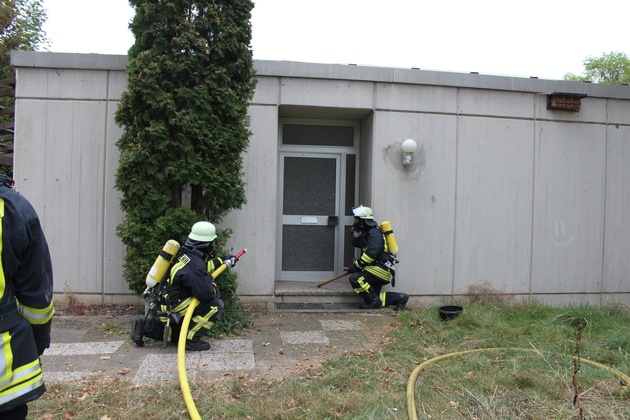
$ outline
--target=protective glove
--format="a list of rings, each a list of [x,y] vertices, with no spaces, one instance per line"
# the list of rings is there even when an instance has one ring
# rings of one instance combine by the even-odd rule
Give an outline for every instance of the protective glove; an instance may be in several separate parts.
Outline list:
[[[51,337],[50,333],[51,331],[51,321],[47,322],[49,323],[38,325],[31,325],[32,328],[37,350],[39,356],[41,356],[44,352],[50,345]]]
[[[235,256],[229,256],[224,258],[223,259],[223,263],[227,265],[228,268],[231,268],[235,266],[237,262],[237,258],[236,260]]]
[[[351,274],[356,272],[360,271],[359,268],[358,269],[354,263],[347,268],[347,272]]]

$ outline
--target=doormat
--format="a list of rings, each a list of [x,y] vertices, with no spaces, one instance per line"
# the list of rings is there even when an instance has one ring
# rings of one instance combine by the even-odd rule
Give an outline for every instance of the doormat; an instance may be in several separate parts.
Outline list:
[[[333,312],[337,311],[342,312],[366,312],[382,310],[382,308],[367,310],[358,308],[358,304],[348,303],[274,303],[274,310],[280,312],[323,312],[328,311]]]
[[[275,309],[279,311],[303,310],[326,310],[326,304],[310,303],[275,303]]]

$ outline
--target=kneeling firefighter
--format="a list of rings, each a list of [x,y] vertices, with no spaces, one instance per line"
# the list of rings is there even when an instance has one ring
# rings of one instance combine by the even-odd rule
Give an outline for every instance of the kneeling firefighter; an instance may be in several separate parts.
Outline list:
[[[201,221],[194,224],[184,246],[180,249],[175,258],[169,276],[165,285],[155,286],[164,288],[160,293],[161,313],[160,322],[147,322],[141,319],[135,320],[132,329],[132,340],[139,346],[143,346],[143,335],[160,341],[163,337],[164,327],[167,319],[165,314],[176,314],[176,321],[170,330],[170,341],[176,343],[180,333],[180,325],[177,321],[182,320],[193,297],[199,299],[199,304],[194,309],[186,340],[186,350],[193,351],[202,351],[210,349],[210,343],[201,339],[218,320],[223,310],[224,304],[219,297],[218,289],[211,273],[223,263],[229,268],[234,267],[237,261],[235,257],[215,258],[214,240],[217,238],[215,226],[211,222]]]
[[[363,299],[364,303],[358,306],[362,309],[374,309],[384,306],[394,306],[395,312],[404,309],[409,298],[408,294],[393,292],[380,292],[383,286],[391,284],[395,275],[393,258],[384,235],[374,217],[372,208],[361,205],[353,209],[354,223],[351,229],[353,236],[351,242],[354,247],[361,249],[361,256],[347,269],[350,274],[349,280],[352,287]]]

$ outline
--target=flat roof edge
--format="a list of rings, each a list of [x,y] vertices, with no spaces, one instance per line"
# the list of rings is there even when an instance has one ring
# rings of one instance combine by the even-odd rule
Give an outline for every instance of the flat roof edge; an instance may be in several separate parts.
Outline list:
[[[84,54],[78,53],[63,53],[15,50],[11,52],[11,64],[16,67],[35,67],[46,68],[103,70],[126,71],[128,59],[127,55]]]
[[[283,77],[324,79],[440,86],[533,93],[549,93],[558,92],[580,94],[590,97],[630,100],[630,85],[610,85],[593,83],[468,73],[460,73],[414,69],[393,68],[335,64],[312,63],[288,61],[254,60],[254,66],[258,77]],[[127,55],[113,55],[22,51],[11,51],[11,63],[16,67],[29,67],[126,71],[128,59]]]
[[[286,61],[273,61],[255,60],[257,76],[279,77],[312,78],[374,82],[428,85],[493,90],[513,91],[531,93],[552,93],[557,92],[581,94],[591,97],[622,99],[630,99],[630,86],[624,85],[611,85],[583,82],[481,74],[473,73],[461,73],[415,69],[391,68],[335,64],[322,64]]]

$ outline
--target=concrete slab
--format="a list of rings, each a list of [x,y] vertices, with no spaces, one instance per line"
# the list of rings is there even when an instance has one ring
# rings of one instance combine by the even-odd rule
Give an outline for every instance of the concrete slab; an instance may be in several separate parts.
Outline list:
[[[329,340],[323,331],[289,331],[285,332],[281,332],[281,339],[284,345],[291,344],[328,344]]]
[[[336,320],[320,320],[320,323],[325,331],[338,331],[355,330],[359,330],[363,327],[360,321],[354,321],[342,320],[338,319]]]
[[[67,356],[90,355],[114,353],[123,345],[124,341],[115,341],[111,342],[99,342],[77,343],[51,343],[50,348],[45,351],[46,356]]]

